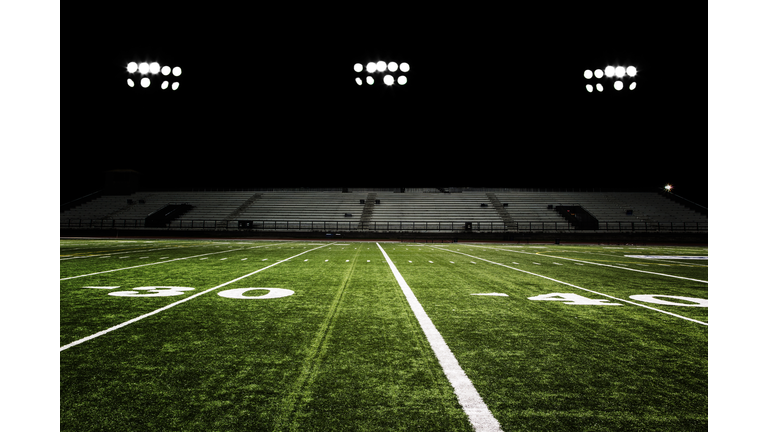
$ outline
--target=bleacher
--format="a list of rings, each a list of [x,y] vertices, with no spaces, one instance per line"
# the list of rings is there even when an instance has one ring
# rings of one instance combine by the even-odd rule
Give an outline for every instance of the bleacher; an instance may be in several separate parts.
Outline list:
[[[575,228],[554,209],[558,206],[580,206],[598,220],[600,230],[693,229],[707,231],[707,217],[653,192],[564,192],[499,190],[493,191],[464,191],[445,193],[433,188],[393,189],[364,189],[303,191],[299,190],[237,191],[138,192],[128,196],[102,196],[61,213],[61,227],[112,227],[141,228],[147,215],[170,203],[189,203],[193,209],[169,224],[168,228],[240,229],[239,221],[250,221],[249,229],[278,230],[330,230],[387,232],[410,231],[525,231],[567,231]]]
[[[403,226],[407,228],[428,230],[433,228],[436,223],[439,230],[442,226],[458,229],[465,229],[466,223],[471,221],[475,230],[483,230],[485,224],[491,229],[503,230],[503,221],[485,193],[479,192],[470,192],[455,194],[420,192],[409,193],[406,189],[406,193],[380,192],[375,196],[381,203],[376,205],[371,217],[369,226],[374,229],[385,229],[396,230]]]

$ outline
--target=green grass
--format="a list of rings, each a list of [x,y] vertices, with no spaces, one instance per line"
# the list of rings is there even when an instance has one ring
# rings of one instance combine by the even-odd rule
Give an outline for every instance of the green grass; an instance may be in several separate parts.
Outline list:
[[[141,430],[220,431],[261,430],[473,430],[387,263],[375,243],[176,241],[136,242],[61,240],[60,340],[61,347],[223,284],[229,284],[60,352],[60,414],[62,431]],[[689,279],[707,280],[707,261],[653,260],[624,257],[628,255],[707,255],[706,248],[625,247],[532,245],[430,245],[381,243],[504,431],[707,430],[707,326],[661,312],[667,312],[707,323],[707,308],[661,305],[631,300],[630,295],[649,294],[707,299],[707,284]],[[216,292],[249,287],[286,288],[295,294],[268,300],[223,298]],[[108,293],[148,286],[191,287],[180,295],[164,297],[117,297]],[[551,293],[572,293],[592,299],[605,299],[622,306],[570,305],[560,301],[535,301],[528,298]],[[653,310],[574,288],[558,281],[657,309]],[[470,295],[502,292],[509,297]],[[108,291],[85,286],[120,286]],[[257,296],[264,291],[250,291],[246,296]]]

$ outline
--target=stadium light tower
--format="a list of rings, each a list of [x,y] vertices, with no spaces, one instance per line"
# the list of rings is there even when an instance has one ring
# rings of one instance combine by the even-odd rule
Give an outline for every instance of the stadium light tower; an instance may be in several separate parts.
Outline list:
[[[609,65],[602,69],[596,69],[593,71],[588,69],[583,72],[583,76],[588,82],[586,86],[587,91],[592,93],[593,84],[596,80],[595,88],[600,92],[603,92],[603,88],[613,88],[615,92],[628,93],[622,90],[626,87],[631,91],[637,89],[637,68],[631,65],[626,67],[622,65]],[[629,84],[624,83],[626,80]]]
[[[371,85],[381,83],[389,87],[394,86],[396,82],[399,87],[406,84],[408,80],[405,74],[410,71],[410,65],[405,62],[398,63],[394,61],[386,62],[382,60],[367,62],[364,67],[362,63],[354,63],[353,68],[354,72],[359,75],[365,75],[365,82]],[[356,76],[355,81],[358,86],[362,86],[363,80],[361,76]]]
[[[127,79],[127,85],[132,88],[137,87],[146,89],[157,87],[157,85],[152,86],[153,82],[162,80],[162,84],[159,85],[160,89],[165,90],[169,88],[176,91],[180,85],[179,78],[182,72],[181,68],[177,66],[172,67],[167,65],[162,65],[157,62],[139,62],[132,61],[127,64],[126,69],[129,75]],[[135,85],[137,80],[140,84],[140,86]],[[168,78],[171,74],[174,78]]]

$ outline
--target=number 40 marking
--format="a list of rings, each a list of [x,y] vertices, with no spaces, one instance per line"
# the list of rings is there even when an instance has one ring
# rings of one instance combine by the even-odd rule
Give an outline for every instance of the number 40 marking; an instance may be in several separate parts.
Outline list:
[[[662,295],[630,295],[631,299],[648,303],[673,306],[696,307],[708,307],[708,300],[704,299],[678,296]],[[594,305],[607,306],[612,305],[621,306],[621,303],[609,303],[609,300],[603,299],[592,299],[573,293],[553,293],[551,294],[544,294],[528,298],[529,300],[544,301],[560,301],[570,305]],[[661,299],[662,298],[676,300],[678,302]],[[684,301],[684,304],[678,301]]]

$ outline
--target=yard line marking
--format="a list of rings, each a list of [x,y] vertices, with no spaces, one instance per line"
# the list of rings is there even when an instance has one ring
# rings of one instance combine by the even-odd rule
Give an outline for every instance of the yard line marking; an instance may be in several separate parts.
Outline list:
[[[427,338],[446,376],[453,387],[459,401],[471,424],[476,431],[501,431],[500,425],[491,412],[458,362],[456,358],[402,276],[382,247],[376,243],[393,273],[411,308]]]
[[[128,325],[147,317],[151,316],[168,309],[172,307],[190,300],[248,277],[277,265],[314,250],[319,249],[329,245],[325,245],[309,250],[308,250],[260,269],[217,286],[195,294],[153,311],[127,321],[107,329],[60,347],[60,352],[77,345]]]
[[[148,266],[168,263],[176,261],[195,258],[203,256],[224,253],[232,252],[240,250],[260,248],[266,246],[255,246],[255,247],[213,252],[209,253],[174,259],[173,260],[153,262],[153,263],[139,265],[104,271],[81,275],[63,278],[60,279],[60,281],[73,279],[83,277],[119,271],[126,270]]]
[[[244,261],[248,259],[249,258],[245,258],[241,259],[241,261]],[[263,259],[262,261],[264,261]]]
[[[229,259],[225,257],[225,258],[220,259],[220,260],[224,260]]]
[[[431,246],[429,246],[435,249],[464,255],[484,261],[507,268],[549,280],[578,289],[613,299],[659,312],[679,318],[690,321],[707,326],[708,326],[708,323],[696,320],[680,315],[665,311],[641,304],[615,297],[602,293],[584,288],[565,282],[552,278],[534,273],[512,267],[504,264],[498,263],[482,258],[469,255],[464,253],[453,251],[449,249],[443,249]]]
[[[111,252],[107,251],[93,252],[85,252],[88,253],[94,253],[98,254],[102,252],[110,252],[105,255],[92,255],[70,256],[66,256],[60,259],[60,261],[75,259],[88,258],[98,257],[99,258],[104,258],[109,257],[115,255],[125,254],[137,252],[142,252],[164,250],[170,249],[189,248],[195,246],[171,246],[167,247],[148,249],[135,249],[124,251],[126,250]]]
[[[619,269],[662,276],[705,283],[709,284],[708,281],[667,274],[660,273],[637,269],[616,266],[605,264],[579,260],[571,258],[551,256],[526,252],[502,249],[473,245],[469,245],[469,246],[502,251],[541,256],[549,257],[573,261],[583,263]]]
[[[119,259],[125,259],[130,257],[128,256],[122,256],[124,257],[119,257]]]

